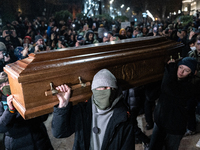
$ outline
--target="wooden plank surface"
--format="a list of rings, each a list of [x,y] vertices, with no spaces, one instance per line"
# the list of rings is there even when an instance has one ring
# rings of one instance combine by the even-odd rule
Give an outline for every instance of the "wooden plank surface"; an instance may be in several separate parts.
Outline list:
[[[92,82],[93,77],[100,69],[107,68],[114,74],[123,88],[125,89],[146,84],[161,79],[164,71],[164,65],[169,59],[171,54],[176,59],[183,45],[166,39],[162,37],[150,37],[146,38],[142,38],[123,40],[115,42],[103,43],[80,47],[81,48],[69,48],[60,50],[56,50],[48,52],[42,52],[34,54],[30,54],[28,58],[16,62],[8,65],[4,69],[8,75],[11,88],[11,91],[15,98],[14,105],[16,108],[25,119],[33,118],[53,111],[53,106],[58,103],[56,96],[45,96],[45,91],[50,90],[50,85],[51,81],[56,86],[66,83],[71,86],[79,84],[78,76],[80,76],[83,82]],[[73,90],[71,100],[74,104],[89,99],[91,95],[91,90],[90,85],[86,87]]]

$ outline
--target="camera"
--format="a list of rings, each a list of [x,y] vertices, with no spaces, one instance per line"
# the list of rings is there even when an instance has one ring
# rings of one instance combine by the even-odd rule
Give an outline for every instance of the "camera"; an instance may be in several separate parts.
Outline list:
[[[12,33],[12,31],[6,31],[6,35],[7,34],[11,35]]]
[[[24,43],[23,46],[24,48],[29,47],[29,44],[28,43]]]
[[[39,50],[41,51],[45,50],[45,49],[44,45],[38,45]]]

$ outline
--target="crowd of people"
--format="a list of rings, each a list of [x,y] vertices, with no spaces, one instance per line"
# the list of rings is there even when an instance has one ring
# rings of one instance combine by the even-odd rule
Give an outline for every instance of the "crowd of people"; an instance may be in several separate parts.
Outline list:
[[[93,94],[90,100],[86,103],[81,103],[75,106],[69,102],[71,89],[66,85],[61,85],[56,88],[63,92],[57,95],[60,104],[54,107],[52,126],[52,132],[55,137],[60,138],[67,137],[75,133],[74,149],[125,149],[134,149],[136,141],[143,142],[146,149],[155,150],[160,150],[164,147],[168,150],[177,150],[181,140],[184,136],[192,135],[196,133],[196,121],[200,122],[200,105],[198,93],[200,82],[200,20],[198,17],[184,27],[179,19],[171,23],[152,22],[147,24],[137,24],[132,23],[125,28],[121,28],[120,21],[115,21],[109,22],[105,19],[91,18],[90,16],[86,19],[63,20],[57,21],[53,16],[48,19],[38,17],[31,21],[27,18],[22,19],[19,15],[14,22],[8,22],[1,28],[0,47],[0,79],[1,96],[0,109],[0,133],[5,133],[5,148],[8,150],[14,149],[47,150],[53,149],[43,122],[47,119],[48,115],[46,115],[25,121],[13,106],[12,102],[14,98],[11,94],[6,74],[3,71],[3,67],[7,64],[28,57],[28,54],[65,48],[74,47],[91,44],[122,40],[130,38],[135,38],[151,36],[163,36],[167,38],[184,44],[181,54],[182,59],[177,64],[174,60],[170,60],[166,66],[163,80],[139,87],[135,87],[122,92],[114,75],[107,69],[100,70],[94,77],[91,90]],[[154,129],[151,139],[145,135],[137,125],[136,117],[141,113],[145,113],[146,125],[146,130]],[[29,144],[23,145],[22,140],[27,142]],[[128,110],[131,114],[126,114]],[[200,143],[196,144],[200,147]]]

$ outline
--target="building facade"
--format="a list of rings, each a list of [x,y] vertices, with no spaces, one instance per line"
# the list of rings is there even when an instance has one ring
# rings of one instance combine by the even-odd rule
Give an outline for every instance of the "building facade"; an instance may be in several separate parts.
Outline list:
[[[196,13],[197,9],[200,13],[200,0],[182,0],[182,12],[186,15],[187,14],[192,15],[196,15]]]

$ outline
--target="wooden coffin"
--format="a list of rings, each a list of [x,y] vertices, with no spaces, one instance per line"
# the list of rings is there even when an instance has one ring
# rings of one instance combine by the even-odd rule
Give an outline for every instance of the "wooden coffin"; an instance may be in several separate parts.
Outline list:
[[[52,112],[54,105],[58,104],[57,97],[52,95],[48,96],[45,96],[45,91],[51,90],[50,83],[56,86],[66,83],[70,86],[75,87],[79,86],[73,90],[71,100],[75,104],[80,101],[84,101],[90,98],[91,94],[91,89],[90,85],[94,76],[100,69],[105,68],[109,69],[116,77],[124,89],[149,83],[161,79],[163,75],[165,63],[169,60],[171,54],[174,58],[178,58],[178,53],[184,45],[167,39],[163,37],[146,37],[144,38],[128,39],[115,42],[101,43],[87,46],[83,46],[79,48],[70,48],[59,50],[54,50],[47,52],[42,52],[35,54],[30,54],[28,58],[16,62],[8,65],[3,69],[8,75],[11,88],[11,92],[15,97],[14,105],[24,119],[28,119]],[[80,87],[79,76],[81,77],[83,83],[87,83],[87,87]]]

